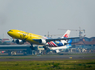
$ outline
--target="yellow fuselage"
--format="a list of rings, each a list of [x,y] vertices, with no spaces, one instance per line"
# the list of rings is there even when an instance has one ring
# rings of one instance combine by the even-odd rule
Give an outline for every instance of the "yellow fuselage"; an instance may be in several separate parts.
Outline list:
[[[11,29],[13,30],[10,30],[7,32],[9,36],[10,36],[16,39],[25,40],[32,44],[40,44],[32,39],[42,39],[43,37],[43,36],[35,34],[22,31],[18,30]]]

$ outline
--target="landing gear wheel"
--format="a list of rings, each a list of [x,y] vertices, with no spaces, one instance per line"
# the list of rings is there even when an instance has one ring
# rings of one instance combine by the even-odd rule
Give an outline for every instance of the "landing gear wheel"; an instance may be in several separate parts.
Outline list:
[[[32,44],[31,47],[30,45],[31,50],[35,50]]]

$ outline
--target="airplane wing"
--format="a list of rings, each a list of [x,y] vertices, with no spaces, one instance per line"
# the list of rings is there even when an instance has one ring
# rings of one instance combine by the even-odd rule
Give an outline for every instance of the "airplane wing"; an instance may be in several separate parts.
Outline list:
[[[50,39],[46,39],[46,42],[54,41],[63,40],[74,39],[79,39],[79,37],[74,37],[70,38],[62,38]]]
[[[79,37],[73,37],[71,38],[58,38],[50,39],[46,39],[45,38],[46,42],[55,41],[65,40],[72,39],[79,39]],[[42,41],[42,39],[32,39],[35,41],[41,43]]]

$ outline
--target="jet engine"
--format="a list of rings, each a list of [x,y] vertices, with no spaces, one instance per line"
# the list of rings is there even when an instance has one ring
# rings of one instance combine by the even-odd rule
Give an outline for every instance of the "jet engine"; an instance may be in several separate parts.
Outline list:
[[[45,39],[41,39],[41,43],[45,45],[46,45],[46,40]]]
[[[14,42],[18,44],[24,44],[24,41],[19,39],[14,40],[11,42]]]
[[[56,53],[59,53],[60,52],[58,48],[56,51]]]
[[[44,39],[32,39],[35,41],[43,45],[46,45],[46,40]]]

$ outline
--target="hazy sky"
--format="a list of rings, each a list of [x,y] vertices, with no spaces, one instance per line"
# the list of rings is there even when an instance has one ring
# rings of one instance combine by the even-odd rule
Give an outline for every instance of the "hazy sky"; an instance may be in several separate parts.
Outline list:
[[[11,29],[16,29],[25,31],[37,34],[44,35],[48,33],[48,30],[50,34],[64,34],[66,30],[58,30],[59,28],[64,29],[79,29],[80,26],[82,28],[80,29],[85,29],[86,31],[85,33],[87,37],[95,37],[95,5],[95,0],[0,0],[0,38],[5,37],[11,38],[7,35],[7,31]],[[78,31],[72,31],[70,37],[77,36],[78,36]]]

